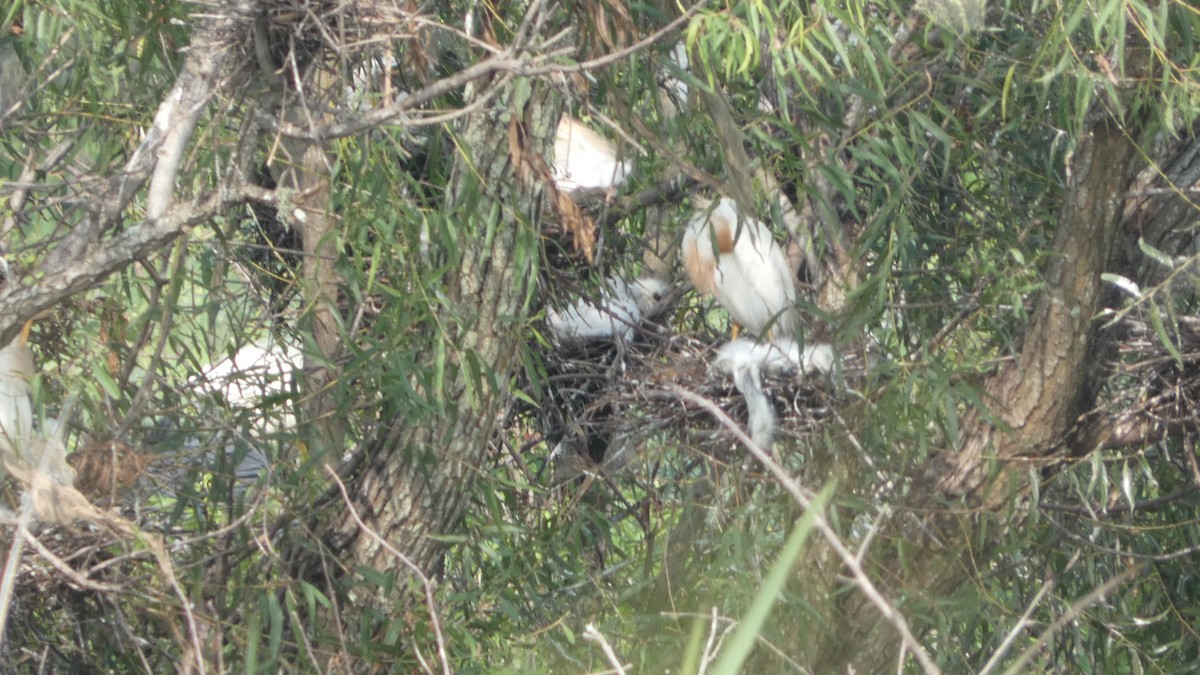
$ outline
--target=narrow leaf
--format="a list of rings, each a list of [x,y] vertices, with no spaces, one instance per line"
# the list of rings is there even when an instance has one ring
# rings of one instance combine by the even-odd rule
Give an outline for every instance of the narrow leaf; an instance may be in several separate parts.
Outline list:
[[[1161,313],[1156,304],[1150,304],[1150,318],[1156,334],[1165,348],[1171,355],[1178,365],[1182,366],[1182,356],[1177,347],[1169,336],[1163,323]]]
[[[1149,244],[1140,236],[1138,240],[1138,245],[1142,252],[1156,262],[1168,269],[1174,269],[1175,265],[1171,256]]]
[[[804,544],[815,523],[816,515],[824,510],[832,495],[834,484],[830,482],[816,497],[808,510],[796,524],[764,583],[729,642],[710,672],[714,675],[733,675],[739,672],[753,648],[772,607],[790,575],[792,566],[803,549]]]

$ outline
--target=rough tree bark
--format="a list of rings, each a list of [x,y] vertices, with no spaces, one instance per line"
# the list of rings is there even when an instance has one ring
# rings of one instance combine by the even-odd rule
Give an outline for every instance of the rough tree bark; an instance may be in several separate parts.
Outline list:
[[[447,349],[447,382],[443,391],[425,393],[446,397],[448,413],[423,425],[383,427],[367,454],[371,461],[353,486],[354,498],[367,524],[427,573],[439,570],[445,545],[433,537],[454,532],[469,497],[476,473],[488,452],[506,385],[525,337],[521,327],[536,260],[536,224],[541,208],[541,183],[522,174],[514,143],[535,154],[547,156],[562,106],[559,96],[543,81],[526,81],[507,84],[492,107],[469,116],[462,130],[458,163],[448,194],[447,211],[458,218],[456,250],[442,249],[450,270],[443,283],[447,302],[437,309],[430,330],[442,330]],[[403,572],[400,561],[372,538],[363,536],[348,517],[335,525],[340,544],[348,547],[350,561],[384,572]]]
[[[1084,409],[1087,380],[1095,330],[1093,319],[1100,307],[1101,273],[1105,271],[1122,213],[1126,191],[1141,164],[1141,155],[1133,139],[1141,130],[1121,127],[1110,119],[1094,126],[1077,147],[1058,225],[1053,255],[1044,274],[1046,286],[1031,317],[1021,353],[987,381],[984,401],[991,407],[994,422],[980,411],[973,411],[965,426],[967,432],[950,465],[937,480],[937,489],[945,495],[962,496],[986,508],[998,508],[1008,502],[1010,482],[1051,454]]]
[[[1128,195],[1116,242],[1106,271],[1130,279],[1147,295],[1155,294],[1160,284],[1166,283],[1168,293],[1194,293],[1196,256],[1199,249],[1195,231],[1191,225],[1198,207],[1192,195],[1180,188],[1195,185],[1200,178],[1200,142],[1197,138],[1199,123],[1177,135],[1156,139],[1157,149],[1148,152],[1152,162],[1136,179]],[[1148,406],[1113,411],[1098,409],[1088,414],[1074,440],[1073,454],[1081,455],[1098,450],[1145,444],[1175,433],[1190,425],[1190,414],[1163,416],[1162,411]],[[1094,360],[1099,364],[1111,363],[1117,354],[1119,344],[1130,337],[1126,326],[1117,325],[1101,333],[1104,357]],[[1102,295],[1103,308],[1120,311],[1128,297],[1111,284]],[[1172,269],[1143,252],[1140,241],[1174,258],[1178,266]],[[1107,373],[1098,367],[1092,389],[1097,391]],[[1150,303],[1168,299],[1170,295],[1160,295]]]
[[[929,468],[929,484],[916,490],[914,513],[939,515],[916,524],[907,517],[894,519],[895,534],[908,541],[907,564],[897,560],[875,560],[876,568],[887,573],[893,598],[904,612],[904,598],[941,597],[968,579],[972,571],[960,562],[964,552],[977,543],[978,532],[974,510],[990,511],[1013,505],[1012,496],[1024,492],[1028,470],[1059,451],[1086,404],[1089,364],[1096,350],[1094,317],[1100,306],[1101,282],[1121,218],[1125,195],[1142,162],[1136,141],[1143,129],[1135,122],[1125,126],[1104,115],[1083,134],[1074,153],[1051,256],[1045,272],[1046,287],[1036,303],[1019,356],[992,375],[984,386],[989,412],[975,410],[967,416],[958,448]],[[830,612],[837,620],[815,645],[814,672],[845,672],[848,664],[854,672],[873,673],[894,669],[899,647],[896,633],[859,594],[847,594],[840,607]],[[961,500],[970,508],[961,518],[946,511],[944,499]]]
[[[1144,290],[1149,286],[1163,281],[1170,271],[1144,254],[1138,244],[1139,238],[1157,249],[1178,256],[1192,256],[1198,252],[1194,228],[1180,225],[1192,222],[1198,209],[1195,193],[1176,190],[1173,186],[1195,186],[1200,179],[1200,122],[1164,140],[1165,146],[1152,156],[1156,167],[1142,172],[1132,189],[1125,210],[1119,237],[1108,271],[1125,276],[1138,282]]]

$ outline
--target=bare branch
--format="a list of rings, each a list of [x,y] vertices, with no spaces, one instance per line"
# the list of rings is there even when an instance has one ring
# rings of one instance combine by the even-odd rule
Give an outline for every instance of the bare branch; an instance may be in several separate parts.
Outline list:
[[[116,592],[123,590],[118,586],[92,581],[72,568],[43,544],[25,527],[19,524],[17,529],[20,536],[24,538],[52,566],[76,585],[83,589],[98,592]]]
[[[152,151],[157,156],[147,197],[147,218],[157,219],[164,215],[174,201],[175,181],[184,152],[191,139],[201,112],[215,90],[221,72],[225,50],[196,48],[191,52],[180,77],[165,101],[160,106],[146,141],[131,158],[131,164]],[[162,138],[156,149],[146,147],[157,137]],[[209,45],[200,44],[196,47],[204,47]]]
[[[406,113],[438,97],[460,88],[472,81],[503,71],[515,72],[524,67],[525,61],[511,57],[507,51],[499,55],[477,63],[451,76],[442,79],[389,105],[377,108],[347,121],[326,125],[312,130],[281,121],[264,112],[259,112],[256,121],[265,129],[292,138],[319,141],[335,139],[353,135],[399,119],[407,123]]]
[[[647,48],[683,26],[704,3],[697,3],[680,16],[662,28],[626,48],[605,56],[574,64],[563,63],[545,64],[551,59],[568,54],[570,50],[553,50],[533,55],[519,56],[520,52],[536,49],[518,43],[494,55],[388,105],[377,108],[354,118],[313,129],[307,129],[281,121],[264,113],[258,113],[257,121],[266,129],[288,137],[319,141],[346,137],[398,120],[407,125],[428,124],[433,122],[419,118],[411,118],[406,114],[439,97],[463,87],[473,81],[498,73],[505,73],[525,77],[562,73],[584,72],[609,65]],[[440,115],[432,120],[442,120]]]
[[[581,637],[585,639],[597,642],[600,646],[604,654],[606,659],[615,672],[621,675],[625,675],[626,671],[613,649],[604,636],[595,628],[593,624],[588,623]]]
[[[5,307],[5,312],[0,313],[0,340],[10,341],[24,321],[70,296],[89,289],[109,275],[171,242],[189,227],[205,222],[234,204],[245,200],[246,196],[240,191],[211,195],[200,204],[176,205],[159,219],[149,219],[136,226],[129,227],[101,245],[90,244],[76,232],[69,234],[62,250],[51,252],[43,261],[36,284],[9,283],[0,293],[0,306]],[[65,253],[66,249],[76,251],[73,255]]]
[[[225,204],[220,198],[210,197],[204,206],[178,207],[174,203],[175,180],[181,160],[204,105],[216,90],[228,51],[220,41],[236,30],[240,19],[232,12],[217,16],[198,32],[183,70],[167,98],[160,105],[150,130],[126,163],[124,170],[108,182],[108,189],[87,208],[88,215],[42,260],[37,285],[9,284],[0,294],[0,304],[7,309],[0,318],[0,339],[10,340],[22,322],[74,293],[88,289],[103,278],[174,239],[186,226],[205,220]],[[99,245],[101,232],[120,217],[147,179],[151,178],[145,223],[125,230],[103,245]]]
[[[1029,618],[1045,596],[1055,586],[1055,578],[1050,578],[1045,581],[1028,605],[1025,611],[1006,636],[1004,640],[991,657],[978,675],[987,675],[998,665],[1000,660],[1008,651],[1012,644],[1029,623]],[[1080,556],[1080,552],[1077,549],[1067,566],[1068,570]]]
[[[1189,497],[1200,490],[1200,485],[1190,485],[1182,489],[1159,498],[1140,501],[1131,504],[1123,499],[1116,498],[1109,504],[1094,504],[1084,506],[1043,501],[1039,502],[1038,507],[1043,510],[1082,515],[1089,515],[1101,511],[1117,513],[1133,513],[1143,511],[1150,511],[1173,504]]]

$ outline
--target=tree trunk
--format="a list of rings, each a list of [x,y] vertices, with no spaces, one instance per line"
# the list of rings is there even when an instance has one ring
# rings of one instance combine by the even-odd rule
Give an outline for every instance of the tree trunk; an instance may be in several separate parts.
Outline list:
[[[1021,353],[987,381],[985,401],[993,407],[992,420],[976,409],[967,420],[963,442],[936,484],[940,493],[964,497],[991,509],[1007,504],[1011,483],[1053,452],[1086,405],[1087,380],[1095,330],[1093,319],[1100,307],[1101,276],[1109,260],[1129,185],[1142,163],[1140,152],[1131,138],[1139,129],[1124,129],[1109,121],[1096,125],[1082,140],[1077,148],[1058,226],[1054,250],[1044,277],[1046,285],[1032,314]]]
[[[304,254],[300,276],[303,305],[301,320],[305,333],[312,335],[319,354],[305,353],[303,409],[310,451],[315,456],[339,458],[344,450],[344,423],[336,413],[337,404],[332,385],[340,374],[329,365],[337,361],[341,344],[337,303],[340,280],[334,266],[338,254],[334,232],[338,221],[329,209],[331,198],[330,173],[333,161],[322,141],[285,137],[282,143],[287,155],[279,164],[282,168],[277,179],[279,189],[291,192],[290,208],[279,216],[300,233]],[[317,63],[306,82],[304,99],[300,100],[293,94],[283,107],[285,119],[300,128],[330,123],[332,105],[340,93],[342,84],[334,71]]]
[[[1139,238],[1157,249],[1176,256],[1192,256],[1197,252],[1197,238],[1194,228],[1179,225],[1193,220],[1196,209],[1195,194],[1181,192],[1174,186],[1195,186],[1200,178],[1200,120],[1176,136],[1165,140],[1166,147],[1152,155],[1153,166],[1143,171],[1134,184],[1125,211],[1118,245],[1114,250],[1108,271],[1126,276],[1140,284],[1143,290],[1164,280],[1170,271],[1143,253],[1138,244]]]
[[[454,532],[472,490],[474,478],[490,450],[501,403],[526,334],[524,327],[529,292],[534,278],[538,241],[536,226],[542,208],[540,176],[548,178],[548,171],[531,177],[525,162],[538,155],[547,156],[561,110],[559,98],[545,82],[529,81],[505,86],[495,107],[470,115],[462,129],[458,164],[449,191],[447,212],[457,219],[457,242],[441,242],[449,268],[443,291],[447,301],[435,309],[430,328],[444,347],[446,378],[442,390],[424,392],[427,398],[445,400],[444,415],[410,426],[390,425],[382,428],[367,454],[369,463],[353,487],[355,502],[367,525],[428,574],[439,572],[445,545],[434,537]],[[406,574],[397,557],[346,518],[335,526],[339,541],[348,547],[350,566],[360,565],[386,573]],[[389,611],[381,597],[380,611]]]
[[[1086,404],[1088,369],[1095,348],[1093,317],[1100,306],[1101,280],[1120,222],[1125,193],[1142,162],[1136,143],[1140,128],[1123,128],[1107,119],[1094,125],[1082,138],[1074,154],[1052,254],[1045,273],[1046,287],[1036,304],[1020,355],[993,375],[985,385],[986,400],[992,411],[972,411],[964,422],[962,439],[956,451],[932,464],[926,475],[930,485],[915,491],[914,513],[945,514],[944,498],[963,498],[973,509],[967,517],[948,515],[915,523],[912,518],[897,517],[889,524],[899,541],[907,541],[904,559],[875,560],[874,567],[889,583],[889,595],[902,614],[906,612],[904,598],[943,597],[969,579],[971,567],[960,562],[969,548],[978,557],[980,529],[975,510],[993,511],[1012,504],[1012,495],[1025,491],[1027,471],[1058,450]],[[877,673],[895,669],[900,647],[897,633],[860,593],[841,594],[842,605],[828,610],[835,623],[815,645],[813,672],[842,672]],[[819,573],[809,578],[834,578],[834,574]],[[833,561],[822,559],[812,564],[827,566]]]

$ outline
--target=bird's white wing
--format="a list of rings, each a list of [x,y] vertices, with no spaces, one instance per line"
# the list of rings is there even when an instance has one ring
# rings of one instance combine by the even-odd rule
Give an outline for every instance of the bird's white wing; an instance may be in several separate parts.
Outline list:
[[[745,338],[741,338],[730,341],[721,347],[709,367],[711,372],[724,375],[732,375],[740,369],[748,367],[760,367],[769,356],[770,346],[760,344],[753,340]]]
[[[14,338],[11,344],[0,350],[0,447],[13,447],[33,431],[33,416],[29,381],[33,374],[32,356],[27,347],[20,343],[20,338]]]
[[[642,314],[637,302],[624,281],[620,279],[610,279],[597,304],[581,297],[569,307],[561,311],[552,309],[547,312],[547,322],[556,338],[563,341],[616,338],[627,339],[632,336],[633,326],[640,322]]]
[[[836,356],[831,345],[825,344],[812,344],[804,347],[801,357],[801,371],[807,374],[816,372],[828,375],[833,372]]]
[[[777,338],[770,342],[759,342],[741,337],[725,344],[718,351],[710,366],[711,373],[731,375],[741,368],[756,368],[769,374],[782,375],[798,372],[805,375],[818,374],[828,375],[833,371],[836,355],[831,345],[821,343],[809,344],[802,347],[792,338]]]
[[[788,262],[781,247],[774,240],[766,226],[751,218],[744,218],[736,235],[732,253],[722,260],[722,272],[733,278],[735,270],[740,279],[729,278],[729,283],[738,285],[729,290],[737,295],[727,301],[740,306],[739,312],[730,308],[731,313],[753,330],[760,333],[770,323],[776,335],[789,335],[794,331],[796,294]]]
[[[628,161],[617,161],[618,149],[608,140],[579,121],[565,115],[561,119],[556,131],[553,172],[559,189],[569,192],[586,189],[607,189],[623,182],[629,171]]]
[[[210,393],[221,393],[230,405],[250,405],[258,398],[285,393],[288,389],[293,373],[303,366],[303,354],[298,348],[273,342],[266,347],[255,344],[244,345],[238,351],[207,369],[201,377],[193,378],[192,385]]]

